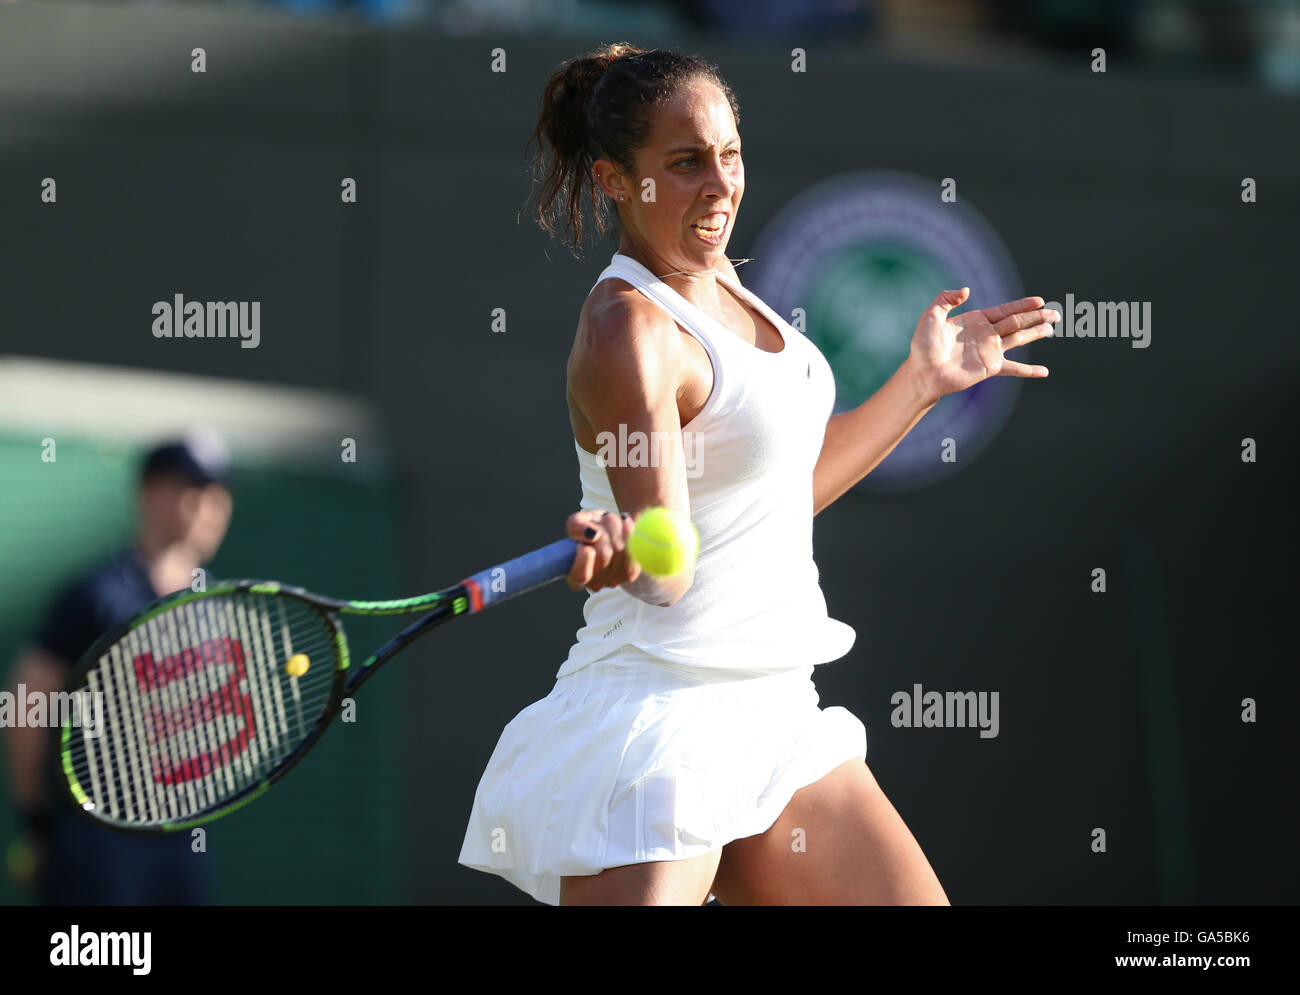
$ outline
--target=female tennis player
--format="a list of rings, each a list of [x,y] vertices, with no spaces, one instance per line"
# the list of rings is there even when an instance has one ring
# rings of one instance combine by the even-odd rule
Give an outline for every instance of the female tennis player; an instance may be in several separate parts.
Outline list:
[[[812,518],[877,466],[940,397],[994,376],[1045,377],[1048,370],[1004,359],[1004,352],[1050,334],[1055,315],[1036,297],[953,316],[970,289],[943,290],[919,320],[906,361],[860,408],[833,416],[834,384],[828,363],[812,343],[741,284],[725,252],[746,187],[736,99],[713,65],[681,54],[617,44],[559,67],[546,84],[536,131],[538,164],[547,162],[536,218],[546,231],[582,242],[584,201],[589,199],[598,232],[614,209],[620,245],[584,303],[568,364],[568,402],[583,495],[566,533],[581,544],[568,581],[589,591],[582,626],[548,696],[524,709],[505,727],[479,784],[459,861],[500,876],[547,904],[703,904],[711,894],[728,904],[949,904],[930,863],[867,767],[865,726],[843,707],[819,708],[812,667],[846,655],[855,630],[829,617],[812,554]],[[701,538],[695,566],[667,579],[644,574],[626,551],[636,514],[664,505],[690,517]]]

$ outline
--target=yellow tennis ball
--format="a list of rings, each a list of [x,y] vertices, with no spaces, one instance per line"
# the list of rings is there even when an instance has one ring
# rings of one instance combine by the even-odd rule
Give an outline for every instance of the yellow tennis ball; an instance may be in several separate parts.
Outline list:
[[[309,668],[310,664],[308,656],[299,652],[290,657],[286,664],[286,670],[289,676],[297,678],[305,675]]]
[[[699,536],[692,523],[683,515],[665,507],[655,507],[646,510],[637,520],[628,541],[628,550],[645,572],[655,576],[670,576],[681,572],[698,556]]]

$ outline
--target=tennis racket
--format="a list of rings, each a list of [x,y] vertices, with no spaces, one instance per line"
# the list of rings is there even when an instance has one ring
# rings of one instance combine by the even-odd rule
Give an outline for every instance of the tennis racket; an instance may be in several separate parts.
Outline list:
[[[180,591],[155,602],[100,638],[71,671],[65,690],[96,695],[102,704],[97,722],[79,721],[70,708],[56,741],[61,782],[78,809],[94,821],[125,832],[157,834],[187,829],[222,817],[258,797],[293,768],[317,742],[350,697],[401,649],[450,618],[473,613],[563,577],[570,571],[579,543],[566,538],[468,577],[452,588],[412,598],[386,601],[342,601],[264,579],[221,582],[202,592]],[[426,613],[358,664],[352,657],[339,616],[419,613]]]

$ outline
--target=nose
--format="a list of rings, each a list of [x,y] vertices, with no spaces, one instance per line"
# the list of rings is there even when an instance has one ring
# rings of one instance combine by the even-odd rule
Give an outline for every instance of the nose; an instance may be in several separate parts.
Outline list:
[[[738,185],[731,171],[724,165],[719,157],[715,156],[712,161],[712,166],[705,178],[702,194],[706,199],[714,200],[723,199],[730,200]]]

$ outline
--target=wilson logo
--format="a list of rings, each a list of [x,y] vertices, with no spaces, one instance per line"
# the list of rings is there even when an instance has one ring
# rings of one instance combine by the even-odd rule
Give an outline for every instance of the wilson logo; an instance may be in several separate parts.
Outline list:
[[[246,686],[245,654],[241,642],[225,637],[208,640],[157,661],[149,651],[133,658],[136,681],[141,692],[155,692],[165,706],[173,695],[186,703],[171,708],[149,708],[142,716],[150,746],[173,743],[183,746],[187,742],[210,743],[212,734],[203,735],[201,730],[235,722],[238,726],[229,739],[197,754],[176,757],[163,749],[152,757],[152,778],[156,784],[176,785],[202,778],[227,765],[246,751],[257,731],[252,704]],[[171,686],[186,679],[209,689],[196,696]],[[223,667],[226,674],[213,673]]]

